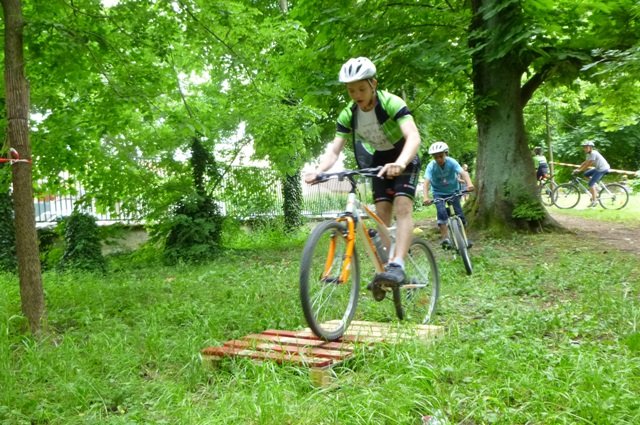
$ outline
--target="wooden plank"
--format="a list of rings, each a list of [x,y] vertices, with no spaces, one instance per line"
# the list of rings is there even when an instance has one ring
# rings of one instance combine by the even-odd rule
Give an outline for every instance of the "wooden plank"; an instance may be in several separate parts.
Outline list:
[[[245,340],[233,340],[225,343],[224,346],[236,348],[244,348],[259,351],[271,351],[288,353],[293,354],[298,354],[309,357],[330,358],[328,359],[342,360],[352,354],[352,350],[337,350],[325,349],[320,347],[316,347],[293,345],[284,345],[276,343],[261,342],[257,343],[255,341]]]
[[[282,336],[258,334],[251,334],[244,337],[243,339],[256,340],[261,340],[273,342],[287,345],[308,346],[320,347],[328,349],[341,349],[351,351],[353,351],[353,349],[341,342],[327,342],[316,337],[315,339],[307,338],[299,335],[295,337]]]
[[[402,340],[407,340],[416,339],[427,341],[444,334],[444,330],[441,326],[427,325],[411,325],[377,322],[352,321],[341,340],[345,342],[373,343],[378,342],[398,342]],[[306,337],[313,333],[308,328],[296,334],[301,337]],[[326,322],[330,324],[333,322]]]
[[[241,357],[259,360],[270,360],[275,361],[280,364],[287,363],[291,363],[309,367],[320,368],[326,367],[333,364],[335,360],[316,357],[308,357],[301,355],[282,352],[266,351],[259,351],[237,347],[221,346],[223,347],[210,347],[203,350],[201,354],[209,360],[218,358],[231,357]]]

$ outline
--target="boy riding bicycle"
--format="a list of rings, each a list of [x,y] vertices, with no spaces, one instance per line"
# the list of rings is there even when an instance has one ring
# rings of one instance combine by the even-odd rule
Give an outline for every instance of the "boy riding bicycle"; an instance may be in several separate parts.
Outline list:
[[[536,179],[539,181],[546,178],[550,175],[549,166],[546,157],[543,155],[541,147],[534,147],[534,154],[533,158],[534,164],[536,171]]]
[[[589,207],[594,207],[598,205],[597,199],[596,184],[609,172],[610,166],[606,159],[595,148],[594,142],[590,140],[587,140],[582,143],[582,146],[586,155],[586,160],[580,165],[578,169],[574,170],[572,174],[576,175],[586,170],[591,167],[595,167],[584,173],[584,176],[590,178],[588,184],[591,200]]]
[[[351,138],[359,167],[370,167],[383,166],[377,176],[385,179],[372,179],[372,185],[376,212],[387,226],[391,225],[392,213],[395,213],[397,227],[395,256],[385,267],[385,272],[378,274],[369,288],[383,297],[385,292],[378,288],[378,282],[389,282],[395,286],[405,282],[404,258],[407,254],[412,240],[413,222],[413,204],[420,167],[420,162],[417,154],[420,143],[420,136],[412,116],[405,102],[399,97],[377,88],[376,67],[368,58],[361,57],[348,60],[342,67],[339,74],[339,81],[345,84],[349,95],[352,100],[339,114],[336,134],[326,153],[315,171],[305,175],[305,182],[312,183],[319,173],[326,171],[334,165],[348,140]],[[363,164],[361,158],[370,155],[371,164]]]
[[[457,178],[458,174],[465,182],[467,191],[473,191],[474,187],[467,172],[462,168],[456,160],[448,156],[449,149],[447,144],[441,141],[437,141],[430,146],[428,152],[434,158],[427,166],[424,176],[424,204],[429,206],[432,202],[429,196],[430,189],[432,190],[434,198],[441,198],[450,196],[459,191],[459,186]],[[440,230],[441,238],[441,245],[445,248],[451,248],[451,242],[449,238],[447,224],[448,218],[448,214],[444,203],[436,203],[437,217],[437,223]],[[452,204],[455,212],[460,218],[466,227],[466,220],[463,213],[459,196],[452,201]]]

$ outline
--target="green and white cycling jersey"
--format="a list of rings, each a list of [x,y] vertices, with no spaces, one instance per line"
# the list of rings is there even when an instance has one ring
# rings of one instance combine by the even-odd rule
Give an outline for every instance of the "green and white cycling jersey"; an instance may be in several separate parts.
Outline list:
[[[338,116],[336,135],[347,139],[352,136],[357,156],[358,154],[358,145],[362,145],[371,156],[376,152],[384,152],[383,156],[391,161],[395,160],[400,154],[404,146],[404,137],[400,127],[401,123],[409,120],[413,121],[412,115],[403,99],[386,91],[378,90],[375,108],[371,111],[367,112],[360,110],[355,102],[351,101]]]

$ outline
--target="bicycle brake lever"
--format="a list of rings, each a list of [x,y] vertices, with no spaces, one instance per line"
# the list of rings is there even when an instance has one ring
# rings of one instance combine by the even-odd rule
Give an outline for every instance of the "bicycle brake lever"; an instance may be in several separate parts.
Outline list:
[[[315,180],[314,180],[310,183],[311,185],[315,185],[325,181],[329,179],[328,178],[327,175],[323,173],[319,173],[318,175],[317,173]]]

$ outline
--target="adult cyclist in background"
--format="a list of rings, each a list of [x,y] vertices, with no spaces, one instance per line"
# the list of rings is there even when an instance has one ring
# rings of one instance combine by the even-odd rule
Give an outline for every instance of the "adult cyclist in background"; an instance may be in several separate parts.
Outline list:
[[[588,185],[591,196],[591,202],[589,207],[596,207],[598,204],[597,199],[596,184],[610,171],[610,166],[606,159],[596,150],[594,142],[590,140],[586,140],[581,144],[586,154],[586,159],[579,167],[579,168],[573,171],[574,175],[581,173],[591,167],[594,167],[585,172],[584,176],[590,178]]]
[[[534,150],[534,157],[533,155],[534,166],[536,170],[536,179],[539,181],[545,178],[549,175],[550,171],[549,170],[549,166],[546,157],[543,155],[541,147],[535,147]]]
[[[417,155],[420,143],[420,136],[413,118],[406,104],[401,98],[386,91],[378,89],[375,65],[366,57],[351,58],[342,66],[339,75],[339,81],[345,84],[351,100],[338,116],[336,134],[315,171],[305,175],[305,182],[312,183],[319,173],[326,171],[334,165],[347,142],[351,139],[359,167],[382,167],[377,178],[371,179],[376,212],[386,225],[391,225],[392,215],[396,216],[396,242],[395,257],[389,259],[384,272],[377,275],[369,286],[376,300],[382,300],[387,293],[380,288],[383,283],[399,285],[405,282],[404,259],[408,252],[412,240],[413,222],[412,218],[414,198],[420,170],[420,161]],[[368,154],[370,163],[364,163]]]
[[[434,198],[444,198],[452,195],[459,190],[459,186],[457,177],[459,176],[466,182],[466,191],[473,191],[474,187],[469,176],[468,172],[464,170],[456,160],[448,156],[449,148],[445,142],[441,141],[437,141],[430,146],[428,152],[434,159],[427,165],[424,177],[424,196],[423,205],[430,205],[432,201],[429,196],[431,190]],[[443,248],[451,248],[451,243],[449,237],[447,224],[448,216],[446,205],[441,202],[436,203],[437,222],[441,235],[441,244]],[[455,212],[461,219],[464,225],[467,225],[466,219],[462,210],[460,198],[458,197],[453,200],[452,204]]]

